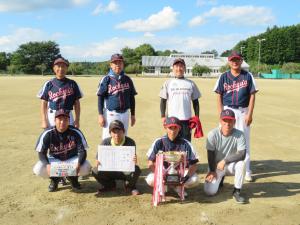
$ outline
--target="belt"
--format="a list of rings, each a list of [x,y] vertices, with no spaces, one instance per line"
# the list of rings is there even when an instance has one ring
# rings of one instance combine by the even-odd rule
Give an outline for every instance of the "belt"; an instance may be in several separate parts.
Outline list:
[[[127,111],[127,109],[125,110],[115,110],[115,112],[119,113],[123,113]]]
[[[51,113],[54,113],[58,110],[50,109],[49,109],[50,114]],[[67,110],[71,112],[73,110]]]
[[[228,105],[226,106],[234,109],[244,108],[248,108],[246,107],[233,105]]]
[[[240,106],[233,105],[229,105],[227,106],[234,109],[238,109]]]

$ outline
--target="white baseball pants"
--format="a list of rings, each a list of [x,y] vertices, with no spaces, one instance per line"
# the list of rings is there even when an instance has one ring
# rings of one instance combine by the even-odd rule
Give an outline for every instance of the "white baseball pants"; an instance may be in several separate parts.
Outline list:
[[[198,184],[199,180],[199,179],[196,173],[192,175],[186,182],[184,186],[186,188],[190,188],[194,187]],[[152,173],[149,173],[145,179],[148,185],[152,187],[153,187],[154,183],[154,173],[150,172]],[[185,170],[185,175],[187,174],[188,170]]]
[[[49,176],[47,172],[47,167],[46,169],[47,164],[45,164],[41,161],[38,161],[33,168],[33,171],[35,175],[45,178],[49,178]],[[91,169],[91,165],[90,165],[89,161],[85,160],[85,162],[81,165],[79,173],[79,176],[84,176],[89,175]],[[67,160],[70,162],[78,162],[78,158],[77,156]],[[59,161],[59,160],[52,157],[49,157],[49,161],[50,163],[55,161]]]
[[[109,125],[112,121],[117,120],[121,121],[123,123],[125,130],[125,135],[127,135],[128,128],[129,124],[129,110],[128,110],[123,113],[119,113],[115,111],[110,111],[106,109],[104,109],[103,115],[105,119],[106,122],[104,128],[103,126],[102,135],[102,139],[104,139],[110,137],[109,130]]]
[[[239,162],[234,162],[229,164],[225,166],[224,170],[216,170],[217,176],[218,177],[211,182],[209,182],[205,181],[204,186],[204,191],[207,195],[211,196],[216,194],[219,188],[219,185],[222,179],[225,175],[233,175],[235,176],[234,181],[234,187],[238,189],[241,189],[242,187],[245,175],[245,162],[243,161],[237,161]]]
[[[237,109],[231,108],[227,106],[224,106],[224,109],[230,108],[233,112],[234,110],[236,120],[235,127],[237,129],[243,131],[245,136],[246,142],[246,148],[247,146],[246,153],[245,160],[244,160],[246,164],[246,176],[251,176],[252,172],[250,166],[250,126],[246,126],[245,121],[245,116],[246,116],[248,112],[248,108],[244,108],[240,107]]]

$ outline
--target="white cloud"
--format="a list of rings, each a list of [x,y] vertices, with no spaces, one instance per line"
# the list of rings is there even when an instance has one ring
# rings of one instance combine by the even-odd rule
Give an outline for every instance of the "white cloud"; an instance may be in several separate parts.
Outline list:
[[[23,28],[19,28],[15,30],[10,34],[2,36],[0,36],[0,51],[11,52],[16,50],[19,46],[19,45],[32,41],[43,41],[54,40],[56,41],[65,36],[63,33],[57,32],[52,34],[48,34],[45,32],[39,29],[25,27]]]
[[[27,1],[21,0],[8,0],[10,1],[4,0],[0,0],[0,12],[9,12],[14,11],[21,12],[34,11],[38,10],[51,8],[54,9],[67,8],[79,6],[83,5],[89,2],[91,0],[66,0],[62,1],[58,0],[42,0],[44,1],[38,0],[25,0]]]
[[[196,5],[199,7],[206,5],[216,5],[217,4],[217,0],[197,0]]]
[[[275,18],[270,8],[262,7],[257,7],[250,5],[244,6],[226,6],[214,7],[209,11],[201,15],[194,18],[189,22],[190,26],[202,25],[201,20],[199,20],[200,22],[196,24],[197,18],[201,18],[205,19],[213,17],[218,18],[220,22],[224,23],[228,23],[234,25],[256,26],[259,25],[269,25],[275,22]]]
[[[171,7],[167,6],[168,7],[165,7],[159,12],[150,16],[146,19],[145,20],[141,19],[129,20],[124,22],[117,25],[116,26],[117,29],[123,29],[127,30],[131,32],[150,32],[168,29],[173,27],[177,25],[178,23],[177,17],[179,13],[174,11]]]
[[[202,25],[206,22],[205,18],[202,16],[197,16],[195,17],[189,21],[189,26],[194,27],[192,26],[197,26]]]
[[[120,7],[119,8],[119,4],[115,1],[113,0],[109,2],[106,6],[101,3],[99,3],[92,13],[92,15],[98,15],[102,13],[106,13],[110,12],[114,13],[118,12]]]

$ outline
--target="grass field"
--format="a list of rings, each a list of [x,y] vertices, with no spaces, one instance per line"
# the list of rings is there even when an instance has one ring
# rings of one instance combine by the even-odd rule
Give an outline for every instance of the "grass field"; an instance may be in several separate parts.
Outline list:
[[[0,146],[0,176],[1,180],[0,189],[0,224],[135,224],[265,224],[287,224],[300,225],[300,153],[299,148],[300,134],[300,90],[300,80],[257,80],[260,91],[258,91],[251,134],[252,158],[252,168],[256,179],[256,183],[245,183],[243,191],[249,198],[249,204],[243,205],[237,205],[231,198],[233,178],[226,178],[224,188],[216,197],[205,197],[203,190],[203,180],[207,166],[205,145],[205,138],[192,140],[200,156],[199,176],[201,182],[199,186],[189,191],[189,197],[183,204],[172,197],[168,198],[168,202],[156,208],[151,207],[151,189],[147,187],[143,177],[147,174],[145,153],[155,138],[164,134],[159,113],[159,99],[158,94],[161,86],[165,79],[149,78],[133,78],[138,92],[136,114],[137,124],[129,130],[129,135],[136,140],[137,145],[138,161],[143,171],[141,178],[138,185],[143,194],[135,197],[124,195],[121,185],[117,193],[112,193],[98,198],[94,196],[98,185],[92,177],[82,182],[83,189],[81,193],[72,193],[69,186],[61,187],[58,192],[48,193],[47,189],[49,182],[33,175],[32,168],[37,160],[37,155],[33,148],[41,131],[39,108],[41,103],[35,96],[45,80],[50,78],[40,77],[0,77],[0,116],[1,120],[0,135],[1,139]],[[85,95],[81,102],[82,109],[81,128],[86,137],[90,147],[88,154],[88,158],[93,165],[97,146],[100,141],[101,130],[97,123],[97,105],[96,90],[100,78],[94,77],[76,77],[74,79],[79,83]],[[218,117],[216,107],[216,96],[212,91],[215,79],[194,79],[203,95],[200,102],[201,119],[205,134],[218,125]]]

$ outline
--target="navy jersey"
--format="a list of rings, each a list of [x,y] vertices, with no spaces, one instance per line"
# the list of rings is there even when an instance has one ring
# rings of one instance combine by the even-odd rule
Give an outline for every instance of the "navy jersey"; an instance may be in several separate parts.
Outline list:
[[[132,104],[133,104],[132,99],[137,93],[130,77],[129,77],[122,72],[119,76],[114,74],[112,70],[110,70],[109,74],[104,77],[100,82],[97,93],[98,96],[103,96],[105,99],[105,108],[106,108],[110,111],[116,110],[117,111],[124,111],[130,108],[131,108]]]
[[[80,154],[85,151],[88,147],[86,140],[84,136],[79,129],[72,126],[69,127],[65,132],[61,133],[57,131],[55,127],[52,127],[44,131],[40,136],[37,143],[36,147],[36,151],[40,153],[46,153],[49,149],[49,156],[51,156],[62,161],[69,159]]]
[[[42,99],[48,102],[49,108],[53,110],[63,109],[68,110],[72,110],[76,100],[81,98],[83,95],[79,87],[75,81],[67,78],[61,79],[54,78],[49,81],[46,82],[40,91],[37,96],[41,99]]]
[[[154,141],[154,142],[150,148],[147,153],[148,159],[148,160],[155,161],[156,159],[156,154],[160,151],[166,152],[169,151],[177,151],[186,152],[186,157],[188,164],[188,166],[196,163],[199,161],[198,158],[197,153],[195,152],[193,147],[190,142],[185,139],[178,137],[174,140],[172,142],[166,135]]]
[[[243,107],[248,107],[250,98],[250,95],[258,91],[253,77],[252,74],[244,70],[242,70],[240,74],[236,77],[233,76],[229,70],[221,75],[216,83],[214,90],[218,94],[222,95],[222,102],[224,106]]]

